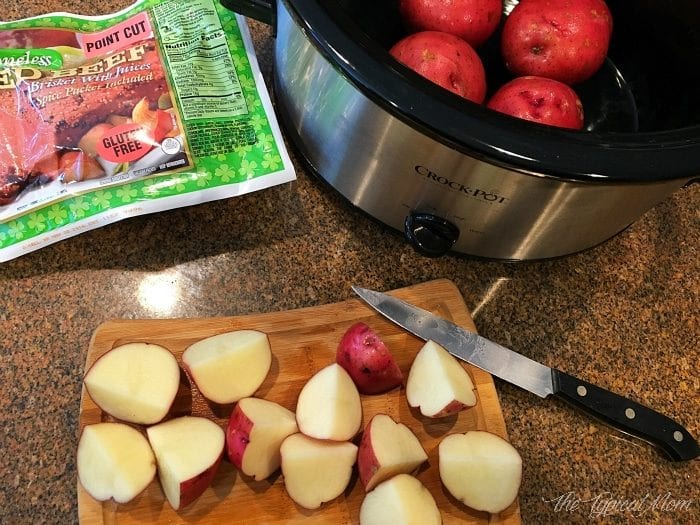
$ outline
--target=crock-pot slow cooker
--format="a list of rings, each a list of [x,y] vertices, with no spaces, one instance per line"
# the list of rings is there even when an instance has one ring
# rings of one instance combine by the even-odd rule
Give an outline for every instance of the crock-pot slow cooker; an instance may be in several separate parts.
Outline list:
[[[278,114],[287,134],[313,170],[353,204],[388,225],[402,231],[419,252],[436,257],[450,250],[479,257],[508,260],[525,260],[557,257],[590,248],[617,234],[664,198],[700,177],[700,3],[696,0],[608,0],[615,24],[607,62],[594,78],[577,87],[587,114],[585,131],[568,131],[511,118],[468,101],[437,87],[394,60],[387,49],[404,34],[395,0],[221,0],[226,7],[273,24],[275,31],[274,58],[274,92]],[[508,77],[499,57],[497,34],[480,51],[487,70],[491,90]],[[505,1],[504,17],[516,2]]]

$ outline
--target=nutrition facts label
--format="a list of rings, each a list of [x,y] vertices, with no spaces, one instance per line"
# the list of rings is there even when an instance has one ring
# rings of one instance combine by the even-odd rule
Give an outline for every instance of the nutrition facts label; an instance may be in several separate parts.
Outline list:
[[[233,117],[248,114],[246,104],[232,58],[228,49],[224,31],[218,18],[213,0],[193,0],[189,2],[166,2],[156,5],[152,10],[162,48],[172,76],[174,86],[181,103],[182,115],[185,120]]]

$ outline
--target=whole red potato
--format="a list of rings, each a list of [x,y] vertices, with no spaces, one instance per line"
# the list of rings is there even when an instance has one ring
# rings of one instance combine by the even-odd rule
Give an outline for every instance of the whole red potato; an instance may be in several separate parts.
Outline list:
[[[492,35],[500,22],[503,7],[502,0],[399,0],[399,9],[403,22],[411,32],[430,30],[450,33],[463,39],[474,47],[478,47]]]
[[[347,371],[361,394],[375,394],[385,392],[401,385],[403,378],[402,373],[390,351],[376,332],[363,322],[357,322],[347,329],[340,342],[336,352],[336,362]]]
[[[501,51],[507,67],[513,74],[519,76],[532,75],[550,78],[572,85],[582,82],[594,74],[602,65],[607,54],[613,25],[611,14],[604,0],[521,0],[506,19],[501,38]]]
[[[561,82],[551,79],[533,76],[527,76],[514,79],[500,87],[489,100],[487,107],[503,113],[523,119],[553,126],[578,130],[582,128],[584,123],[583,107],[578,96],[572,88]]]
[[[482,103],[486,93],[486,77],[482,62],[475,50],[465,41],[453,35],[447,33],[434,31],[422,31],[408,36],[396,43],[390,50],[390,54],[405,65],[436,84],[462,97],[477,103]]]

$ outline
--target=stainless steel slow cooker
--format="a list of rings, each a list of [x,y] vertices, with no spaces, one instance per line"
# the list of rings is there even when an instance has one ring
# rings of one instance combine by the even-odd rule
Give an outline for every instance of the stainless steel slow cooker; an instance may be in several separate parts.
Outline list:
[[[514,119],[465,100],[434,85],[392,59],[386,50],[404,34],[394,0],[221,0],[226,7],[273,24],[275,31],[274,60],[274,91],[278,114],[286,131],[313,171],[359,208],[404,234],[421,253],[435,257],[448,251],[501,260],[526,260],[556,257],[590,248],[619,233],[654,205],[700,176],[700,31],[700,4],[695,0],[653,1],[608,0],[615,23],[607,65],[586,85],[576,86],[588,115],[584,131],[568,131]],[[507,74],[499,68],[497,35],[480,50],[491,81]]]

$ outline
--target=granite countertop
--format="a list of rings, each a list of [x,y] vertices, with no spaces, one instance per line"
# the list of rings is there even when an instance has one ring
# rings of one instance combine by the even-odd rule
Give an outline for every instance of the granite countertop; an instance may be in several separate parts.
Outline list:
[[[0,265],[0,325],[4,339],[0,344],[0,420],[2,424],[0,472],[0,524],[72,523],[77,521],[75,454],[82,373],[90,336],[99,323],[112,318],[193,317],[269,312],[335,302],[351,298],[351,283],[385,291],[437,278],[450,278],[460,289],[480,332],[533,358],[640,401],[681,421],[696,436],[700,436],[699,316],[700,308],[700,184],[677,191],[622,233],[595,249],[556,260],[513,264],[481,261],[459,256],[429,259],[416,254],[400,235],[369,219],[308,173],[291,150],[299,180],[246,196],[127,220],[79,236]],[[524,457],[524,479],[519,499],[524,523],[700,523],[700,463],[672,464],[647,445],[623,437],[555,400],[543,400],[497,380],[496,384],[511,441]],[[89,0],[9,2],[4,3],[1,17],[8,19],[59,10],[94,14],[125,7],[129,1],[98,2]],[[250,22],[263,73],[270,79],[272,37],[267,26]],[[167,305],[149,301],[142,288],[155,280],[167,283],[177,299]],[[637,499],[645,513],[638,515],[627,507]]]

